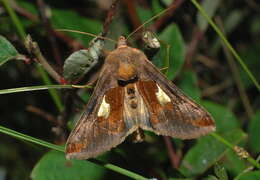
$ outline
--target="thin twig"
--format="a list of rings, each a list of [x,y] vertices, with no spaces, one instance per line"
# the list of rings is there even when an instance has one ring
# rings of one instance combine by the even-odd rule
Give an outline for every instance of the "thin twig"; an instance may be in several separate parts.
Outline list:
[[[64,152],[65,151],[64,146],[59,146],[42,140],[26,135],[18,132],[11,129],[6,128],[2,126],[0,126],[0,132],[8,135],[18,139],[34,143],[60,152]],[[145,177],[128,170],[112,164],[101,161],[97,159],[92,159],[94,160],[88,160],[88,161],[104,167],[113,171],[129,177],[133,179],[140,180],[148,180],[150,179],[146,178]]]
[[[206,56],[202,54],[197,54],[195,59],[202,63],[209,68],[214,69],[218,68],[219,66],[220,68],[220,65],[216,60]]]
[[[255,2],[255,0],[246,0],[245,2],[254,10],[259,13],[260,13],[260,9],[259,2]]]
[[[253,109],[251,105],[248,97],[246,93],[246,91],[241,81],[238,69],[233,57],[229,51],[228,50],[226,46],[225,46],[222,41],[222,46],[226,57],[231,71],[235,82],[238,89],[239,94],[242,101],[244,107],[246,111],[246,113],[248,117],[248,119],[251,119],[254,114]],[[225,34],[223,24],[220,18],[216,18],[216,22],[220,28],[223,33]]]
[[[25,30],[18,17],[12,8],[10,7],[9,3],[10,2],[6,0],[2,0],[3,3],[7,11],[10,16],[17,31],[23,42],[26,38],[26,34]],[[50,89],[49,92],[56,106],[60,112],[63,110],[63,106],[61,102],[60,98],[56,90],[54,89]],[[40,66],[36,66],[38,72],[41,76],[45,84],[51,84],[51,82],[46,72]]]
[[[105,20],[103,25],[103,29],[102,36],[106,36],[109,30],[109,26],[111,23],[116,13],[116,8],[119,1],[120,0],[115,0],[112,4],[109,9]]]
[[[25,45],[29,53],[33,54],[37,59],[38,61],[51,76],[59,83],[61,83],[62,78],[63,79],[49,64],[45,58],[42,54],[38,45],[36,41],[35,43],[28,34],[25,44]]]
[[[213,137],[227,146],[231,149],[238,155],[236,150],[237,148],[238,147],[234,145],[221,136],[216,133],[211,133],[210,135],[214,136]],[[245,153],[248,155],[245,158],[244,156],[245,159],[257,168],[260,169],[260,165],[259,162],[252,158],[252,157],[249,153]]]
[[[185,58],[185,63],[187,67],[191,67],[192,65],[192,60],[197,49],[199,43],[203,37],[204,33],[203,31],[202,31],[198,28],[197,27],[194,31],[193,35],[191,36],[193,37],[190,43],[188,44],[186,53]]]
[[[236,51],[227,39],[223,34],[216,24],[213,21],[206,12],[200,5],[197,1],[198,0],[190,0],[194,5],[200,12],[208,22],[215,31],[216,32],[227,47],[229,50],[240,64],[243,69],[247,74],[250,79],[254,84],[258,90],[259,92],[260,90],[260,85],[259,83],[252,73],[248,68],[246,64],[245,64],[243,60]]]
[[[63,41],[66,45],[72,49],[72,51],[76,51],[77,50],[85,48],[83,47],[85,46],[76,40],[65,34],[66,33],[59,32],[55,30],[53,30],[53,34],[58,38]]]
[[[71,47],[73,51],[81,49],[85,48],[84,47],[81,43],[75,40],[69,36],[61,32],[58,32],[52,29],[51,28],[51,33],[58,38],[64,42],[70,47]],[[39,23],[39,17],[31,13],[25,9],[19,6],[12,0],[10,2],[11,7],[21,15],[25,17],[35,23]]]
[[[201,94],[202,97],[207,97],[212,96],[217,93],[218,93],[223,90],[226,89],[231,86],[232,82],[233,82],[231,78],[226,78],[224,81],[216,85],[208,87],[209,88],[204,89],[202,93]]]
[[[57,119],[51,114],[37,107],[30,105],[26,107],[26,110],[33,113],[38,115],[51,122],[57,124]]]
[[[126,39],[128,39],[134,34],[144,27],[144,26],[152,21],[157,18],[164,14],[173,8],[175,8],[175,5],[172,5],[167,8],[163,10],[151,18],[146,21],[135,29],[133,32],[128,35]]]
[[[156,30],[157,30],[161,29],[168,20],[169,19],[173,16],[174,12],[186,1],[184,0],[176,0],[174,1],[173,1],[169,7],[173,6],[172,7],[169,11],[168,11],[160,18],[157,20],[153,26]]]
[[[128,14],[134,29],[137,29],[141,24],[141,22],[138,16],[137,12],[135,8],[135,2],[137,1],[131,0],[124,0],[124,2],[127,8]]]
[[[11,18],[16,29],[18,34],[23,41],[24,41],[26,37],[26,33],[23,27],[23,26],[19,20],[17,16],[11,7],[8,0],[2,0],[2,2],[8,13]]]
[[[47,13],[47,7],[44,1],[45,0],[37,0],[37,4],[39,9],[40,15],[42,22],[44,28],[45,28],[47,35],[48,40],[50,44],[54,57],[54,58],[59,66],[60,72],[63,64],[61,58],[60,51],[53,33],[52,27],[48,16]]]
[[[24,8],[20,6],[16,3],[17,2],[13,0],[9,0],[10,4],[10,5],[14,10],[20,14],[21,14],[25,17],[34,22],[38,22],[39,20],[38,16],[28,11]]]
[[[167,150],[170,160],[171,164],[173,168],[178,169],[180,162],[180,158],[176,153],[173,148],[173,147],[170,137],[166,136],[163,136],[163,137]]]

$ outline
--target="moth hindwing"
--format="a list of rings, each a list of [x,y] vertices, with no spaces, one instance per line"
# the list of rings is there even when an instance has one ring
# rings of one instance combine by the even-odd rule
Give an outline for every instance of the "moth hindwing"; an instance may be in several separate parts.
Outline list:
[[[185,95],[154,66],[140,50],[127,46],[125,38],[121,36],[118,41],[118,46],[106,58],[105,63],[101,71],[97,85],[83,114],[68,138],[66,146],[66,158],[86,159],[95,157],[106,151],[107,151],[121,143],[130,134],[140,129],[148,130],[160,135],[170,136],[175,138],[190,139],[199,137],[215,130],[215,126],[214,121],[208,112],[202,107]]]

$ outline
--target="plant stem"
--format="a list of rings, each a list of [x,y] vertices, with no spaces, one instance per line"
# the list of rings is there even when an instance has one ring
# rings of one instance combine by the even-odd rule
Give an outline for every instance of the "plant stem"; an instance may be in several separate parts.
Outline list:
[[[149,179],[144,177],[140,175],[130,171],[117,166],[109,163],[106,163],[96,159],[92,159],[94,160],[88,160],[96,164],[97,164],[101,165],[106,168],[114,171],[124,175],[132,178],[138,180],[149,180]]]
[[[227,146],[231,149],[232,149],[233,151],[235,146],[231,143],[229,142],[225,139],[216,133],[211,133],[210,135],[214,136],[213,137]],[[249,155],[249,156],[245,159],[257,168],[260,169],[260,164],[254,159]],[[236,153],[237,155],[237,152]]]
[[[194,5],[206,19],[219,36],[227,47],[229,49],[236,59],[240,64],[249,77],[260,92],[260,85],[255,78],[251,72],[243,61],[242,59],[235,50],[226,38],[221,31],[217,26],[211,19],[207,14],[205,11],[196,0],[191,0],[191,1]]]
[[[10,6],[9,4],[9,0],[2,0],[3,5],[5,6],[6,10],[10,16],[17,31],[22,40],[24,41],[26,36],[26,33],[24,29],[17,16],[13,10]]]
[[[0,90],[0,95],[3,94],[17,93],[21,92],[34,91],[42,90],[55,89],[61,89],[74,88],[74,85],[45,85],[41,86],[36,86],[22,87],[18,88],[4,89]]]
[[[239,75],[239,71],[233,57],[229,51],[228,50],[226,46],[222,43],[223,49],[231,71],[235,82],[238,89],[239,94],[246,112],[248,119],[251,119],[254,114],[253,109],[250,103],[250,101],[246,93],[246,91],[242,83]],[[225,36],[225,32],[224,28],[223,23],[220,18],[216,18],[216,22],[220,28],[220,29]]]
[[[24,41],[26,37],[26,33],[22,25],[13,9],[11,7],[8,0],[2,0],[3,3],[7,11],[10,16],[13,23],[16,28],[19,35],[23,41]],[[56,90],[54,89],[50,89],[49,92],[56,106],[60,112],[63,110],[63,106],[60,98]],[[37,71],[40,73],[43,80],[45,84],[50,85],[51,83],[51,82],[47,74],[42,68],[43,67],[37,66]]]
[[[64,152],[64,148],[60,146],[52,144],[42,140],[26,135],[10,129],[2,126],[0,126],[0,132],[1,132],[8,135],[18,139],[24,140],[30,142],[46,147],[59,151]]]
[[[45,58],[41,52],[41,51],[37,42],[33,41],[33,40],[29,34],[26,38],[25,43],[24,43],[27,50],[27,51],[35,57],[36,57],[38,63],[42,65],[42,66],[49,74],[52,78],[56,80],[56,82],[60,83],[62,78],[50,65]]]
[[[59,111],[60,112],[62,112],[63,108],[63,105],[61,101],[57,91],[54,89],[48,89],[49,92],[55,104]],[[47,74],[41,66],[40,64],[37,64],[37,70],[40,74],[43,80],[44,84],[49,85],[51,85],[52,84]]]
[[[62,152],[64,152],[65,151],[63,146],[59,146],[42,140],[26,135],[10,129],[2,126],[0,126],[0,132],[9,135],[18,139],[24,140],[30,142],[55,150]],[[148,180],[148,178],[146,178],[140,175],[130,171],[117,166],[112,164],[103,162],[99,160],[95,159],[96,160],[91,160],[91,162],[102,166],[106,168],[111,170],[129,177],[138,180]]]

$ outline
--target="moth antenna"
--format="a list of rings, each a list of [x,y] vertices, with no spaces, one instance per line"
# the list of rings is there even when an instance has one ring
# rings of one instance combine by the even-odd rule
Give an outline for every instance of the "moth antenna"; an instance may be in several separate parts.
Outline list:
[[[126,40],[127,40],[135,33],[143,27],[150,22],[163,14],[171,9],[175,7],[175,4],[174,4],[169,7],[163,10],[151,18],[146,21],[141,25],[138,27],[131,33],[127,36]]]
[[[168,69],[170,67],[164,67],[162,68],[158,69],[161,71]]]
[[[114,40],[113,39],[101,36],[98,36],[98,35],[86,32],[79,31],[75,30],[63,29],[55,29],[55,31],[70,32],[79,33],[80,34],[84,34],[90,36],[95,37],[106,40],[110,41],[116,44],[118,42]]]

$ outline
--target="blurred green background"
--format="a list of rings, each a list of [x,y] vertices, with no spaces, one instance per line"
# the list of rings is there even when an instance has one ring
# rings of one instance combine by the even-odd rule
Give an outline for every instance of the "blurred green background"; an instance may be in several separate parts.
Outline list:
[[[211,113],[217,123],[217,133],[233,144],[241,146],[249,152],[253,158],[257,160],[260,150],[259,132],[260,126],[260,98],[259,91],[239,64],[229,51],[223,46],[219,37],[189,0],[175,0],[176,7],[146,25],[145,29],[153,30],[162,43],[161,49],[152,60],[159,68],[165,67],[165,62],[169,61],[166,75],[189,96],[202,105]],[[32,58],[27,52],[10,15],[6,10],[6,3],[13,9],[26,33],[31,35],[34,41],[38,42],[41,51],[51,65],[62,75],[63,62],[71,53],[83,48],[87,48],[92,37],[82,34],[53,31],[57,29],[70,29],[97,34],[102,31],[102,26],[112,1],[92,0],[79,0],[75,1],[55,0],[37,0],[33,1],[19,0],[0,0],[0,35],[6,39],[0,41],[0,89],[31,86],[44,84],[34,61],[11,60],[2,65],[6,55],[12,57],[8,51],[25,55],[28,59]],[[260,179],[260,172],[245,160],[238,157],[233,151],[210,135],[194,140],[181,141],[177,139],[167,139],[146,131],[146,142],[135,144],[128,139],[122,144],[101,156],[100,159],[144,176],[148,178],[167,179],[249,179]],[[0,95],[0,125],[37,138],[60,145],[64,144],[73,122],[81,112],[82,102],[67,95],[76,92],[86,103],[92,91],[80,90],[70,91],[58,90],[58,95],[66,108],[65,112],[60,112],[47,91],[35,91]],[[37,180],[96,179],[130,179],[129,177],[121,175],[105,168],[85,161],[66,161],[63,154],[25,141],[21,141],[1,133],[0,138],[0,180],[8,179],[12,180],[33,179]],[[224,32],[231,43],[258,82],[260,78],[260,3],[256,0],[231,0],[227,1],[217,0],[203,0],[199,2]],[[140,25],[172,4],[173,0],[121,0],[118,5],[114,19],[109,28],[108,37],[116,40],[119,35],[128,35]],[[129,41],[132,46],[143,49],[145,45],[136,38],[140,33],[136,33]],[[109,50],[113,49],[114,44],[106,42],[105,48]],[[59,84],[53,80],[52,84]],[[7,40],[12,44],[7,45]],[[85,83],[84,78],[80,83]],[[169,152],[174,153],[172,157]]]

